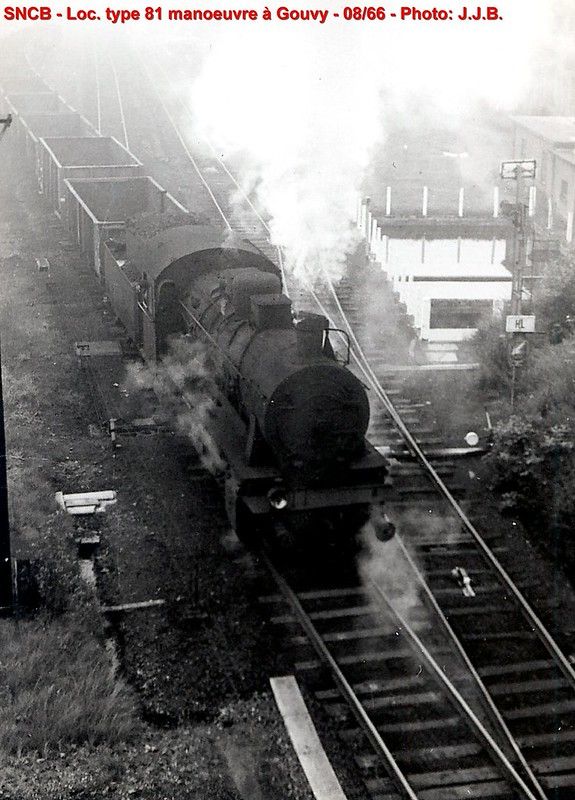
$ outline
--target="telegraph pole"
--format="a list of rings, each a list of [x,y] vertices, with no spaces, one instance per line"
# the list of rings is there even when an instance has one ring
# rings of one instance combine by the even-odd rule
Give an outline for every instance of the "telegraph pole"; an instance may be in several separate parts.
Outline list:
[[[514,224],[514,252],[513,275],[511,306],[511,313],[514,315],[521,315],[522,309],[523,271],[525,259],[526,246],[525,245],[525,205],[521,202],[523,186],[523,175],[521,170],[518,166],[515,171],[516,173],[516,194]]]
[[[6,445],[4,418],[4,407],[2,390],[1,345],[0,346],[0,614],[11,613],[14,601],[11,550],[10,527],[8,497]]]
[[[2,385],[1,346],[0,344],[0,616],[12,613],[14,601],[14,589],[12,565],[10,527],[7,478],[7,466],[6,447]],[[12,123],[12,117],[10,113],[4,118],[0,119],[0,141]]]

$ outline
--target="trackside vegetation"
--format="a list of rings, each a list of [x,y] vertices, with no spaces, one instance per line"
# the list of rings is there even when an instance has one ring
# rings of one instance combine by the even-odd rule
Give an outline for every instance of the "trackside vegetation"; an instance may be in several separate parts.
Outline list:
[[[474,343],[478,360],[482,364],[480,387],[489,399],[496,423],[493,435],[493,448],[486,461],[493,488],[500,498],[502,508],[520,519],[532,537],[563,565],[571,578],[575,578],[575,498],[572,493],[575,482],[575,357],[575,259],[561,258],[547,264],[544,280],[535,292],[533,312],[537,317],[537,328],[542,332],[529,338],[530,352],[523,366],[516,371],[515,401],[512,408],[510,403],[511,375],[501,321],[490,321],[479,330]]]

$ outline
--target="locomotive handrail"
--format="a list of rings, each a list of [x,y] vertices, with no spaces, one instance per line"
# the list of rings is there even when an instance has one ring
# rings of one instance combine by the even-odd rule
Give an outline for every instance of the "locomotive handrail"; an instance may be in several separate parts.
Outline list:
[[[347,353],[345,359],[341,363],[345,366],[349,365],[351,358],[351,343],[350,338],[347,332],[342,329],[334,327],[330,327],[324,330],[327,332],[333,331],[332,332],[340,333],[340,334],[345,337],[347,345]]]

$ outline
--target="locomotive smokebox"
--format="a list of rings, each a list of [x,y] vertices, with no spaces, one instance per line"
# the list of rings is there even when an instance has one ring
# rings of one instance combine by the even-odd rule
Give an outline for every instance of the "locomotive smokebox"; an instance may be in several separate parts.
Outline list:
[[[317,314],[307,313],[298,321],[296,326],[297,346],[297,353],[302,358],[317,357],[323,353],[327,337],[327,331],[329,326],[328,321],[324,316]]]

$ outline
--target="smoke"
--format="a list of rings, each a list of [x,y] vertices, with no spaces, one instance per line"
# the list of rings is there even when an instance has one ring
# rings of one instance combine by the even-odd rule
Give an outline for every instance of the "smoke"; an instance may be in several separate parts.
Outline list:
[[[173,339],[170,343],[169,351],[159,363],[145,365],[133,364],[128,365],[125,386],[129,390],[134,391],[153,390],[166,410],[176,422],[177,429],[191,441],[204,467],[212,473],[220,473],[225,466],[216,444],[210,434],[209,429],[210,418],[214,403],[215,387],[212,374],[207,364],[207,351],[203,343],[191,342],[184,337]],[[182,409],[182,400],[186,408]]]
[[[391,20],[368,23],[329,19],[325,25],[273,21],[243,28],[241,38],[233,28],[216,35],[200,76],[189,93],[195,119],[193,134],[204,133],[240,173],[244,190],[252,192],[269,216],[272,241],[285,249],[288,269],[303,283],[315,283],[327,274],[335,281],[344,274],[346,257],[358,242],[353,230],[355,191],[360,190],[375,147],[384,144],[391,127],[400,122],[411,129],[424,119],[435,119],[457,128],[464,118],[471,122],[481,108],[511,109],[528,87],[534,49],[548,28],[550,12],[548,4],[510,0],[499,6],[504,19],[495,21],[439,23]]]
[[[361,550],[358,557],[358,573],[367,590],[373,597],[376,604],[378,600],[376,586],[388,597],[394,610],[416,629],[429,620],[427,608],[422,599],[423,587],[404,552],[404,548],[425,579],[425,568],[419,561],[415,548],[410,543],[420,541],[423,537],[449,544],[459,538],[462,526],[455,516],[439,509],[424,509],[416,508],[404,510],[386,509],[396,527],[397,534],[391,541],[382,543],[377,540],[372,522],[368,521],[360,533]]]
[[[411,623],[425,615],[425,609],[419,597],[419,583],[403,553],[396,535],[391,541],[382,543],[377,540],[372,524],[368,521],[360,533],[361,551],[358,557],[358,573],[368,592],[373,598],[377,606],[378,596],[374,587],[379,588],[389,598],[394,609]]]
[[[326,271],[333,281],[341,277],[346,253],[355,247],[358,238],[351,224],[358,180],[369,162],[370,149],[378,136],[378,86],[362,77],[372,68],[370,54],[354,47],[356,39],[333,27],[319,34],[310,26],[280,28],[275,26],[245,30],[240,42],[234,31],[218,39],[192,92],[191,103],[199,127],[240,170],[242,186],[269,213],[272,242],[285,248],[286,267],[301,283],[314,284]],[[253,103],[246,100],[256,93]]]

